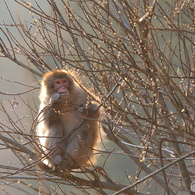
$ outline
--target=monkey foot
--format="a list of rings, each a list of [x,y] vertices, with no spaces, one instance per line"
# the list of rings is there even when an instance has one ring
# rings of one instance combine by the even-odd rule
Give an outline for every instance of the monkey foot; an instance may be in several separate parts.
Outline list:
[[[77,166],[71,166],[69,162],[68,161],[63,159],[63,160],[59,166],[59,168],[63,170],[68,169],[69,170],[76,169],[79,167]]]
[[[68,165],[68,161],[63,159],[60,165],[59,164],[60,169],[70,169]]]
[[[53,160],[55,165],[60,165],[62,162],[62,157],[60,155],[56,155],[54,158],[54,160]]]

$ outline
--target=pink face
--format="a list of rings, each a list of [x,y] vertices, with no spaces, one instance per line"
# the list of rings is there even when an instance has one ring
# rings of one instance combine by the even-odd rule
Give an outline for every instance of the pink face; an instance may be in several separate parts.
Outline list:
[[[67,93],[68,92],[68,88],[69,84],[68,79],[64,78],[60,79],[58,79],[54,80],[54,88],[57,93]]]

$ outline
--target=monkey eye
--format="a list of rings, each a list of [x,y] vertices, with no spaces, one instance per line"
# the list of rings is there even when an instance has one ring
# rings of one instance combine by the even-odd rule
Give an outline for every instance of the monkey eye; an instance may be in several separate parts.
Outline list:
[[[56,79],[54,82],[55,85],[59,85],[63,84],[67,85],[68,83],[68,79],[64,78],[60,79]]]
[[[60,84],[60,81],[55,81],[55,84]]]
[[[67,80],[65,79],[64,78],[63,83],[67,83]]]

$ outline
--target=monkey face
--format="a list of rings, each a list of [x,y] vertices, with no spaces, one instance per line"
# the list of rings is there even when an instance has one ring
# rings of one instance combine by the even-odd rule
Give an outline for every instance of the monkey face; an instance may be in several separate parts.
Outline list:
[[[55,92],[60,93],[58,94],[68,93],[69,92],[68,87],[69,87],[69,83],[68,79],[64,78],[60,78],[62,79],[58,79],[54,80],[54,88]]]

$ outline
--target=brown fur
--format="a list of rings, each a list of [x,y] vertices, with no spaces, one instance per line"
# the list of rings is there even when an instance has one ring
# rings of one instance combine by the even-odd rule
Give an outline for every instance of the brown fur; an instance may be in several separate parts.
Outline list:
[[[101,129],[100,124],[98,120],[100,116],[100,112],[99,105],[95,103],[90,104],[86,108],[87,100],[87,93],[78,85],[74,81],[70,75],[64,70],[56,70],[44,74],[43,79],[41,84],[40,99],[41,103],[40,108],[39,122],[37,130],[37,134],[39,137],[40,143],[46,157],[44,162],[50,166],[57,166],[62,169],[69,169],[80,168],[88,166],[92,166],[96,159],[95,150],[99,147]],[[68,90],[69,94],[60,96],[54,89],[54,84],[53,86],[54,80],[61,78],[67,78],[69,82]]]

